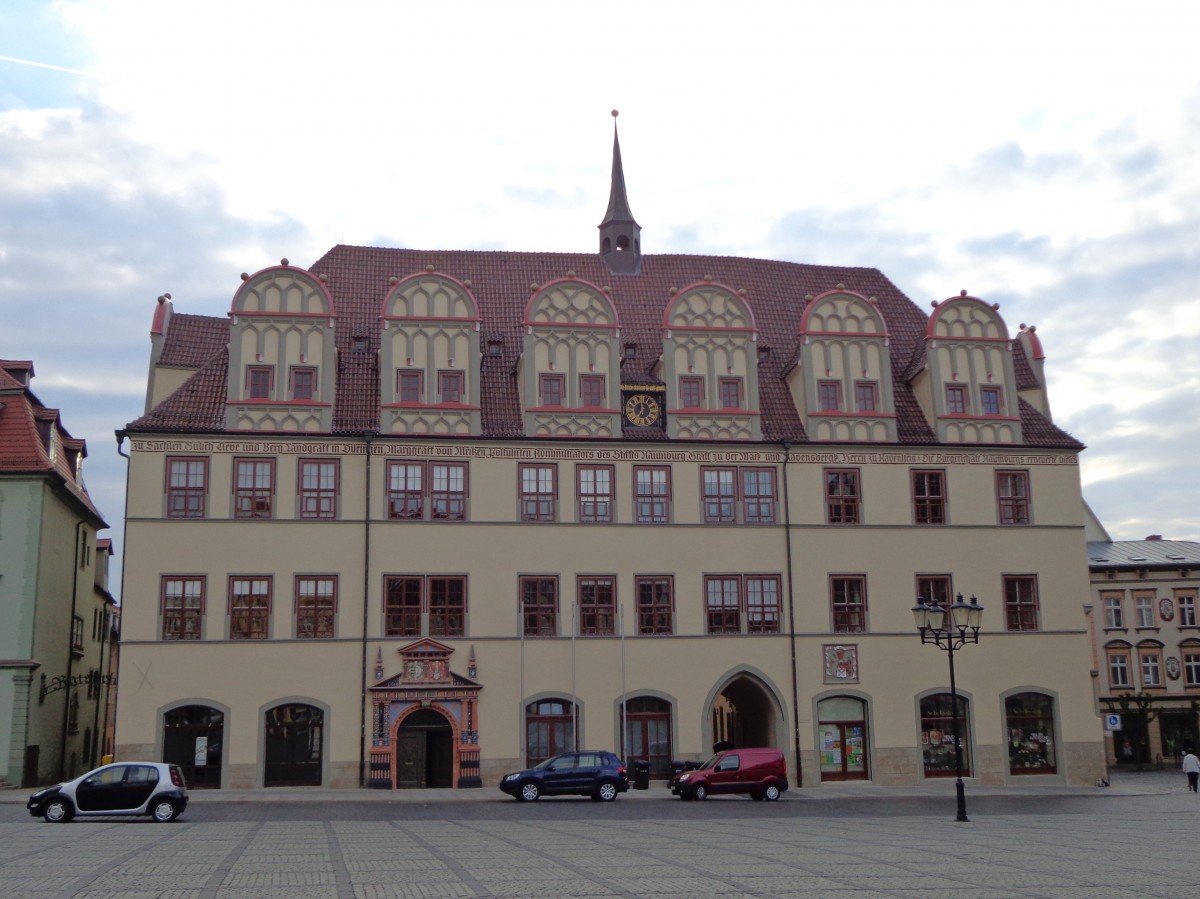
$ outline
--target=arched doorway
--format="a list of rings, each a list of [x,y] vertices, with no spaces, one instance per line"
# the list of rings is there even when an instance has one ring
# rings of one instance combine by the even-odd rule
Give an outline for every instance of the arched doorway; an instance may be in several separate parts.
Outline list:
[[[866,702],[853,696],[837,696],[821,700],[818,704],[818,750],[820,765],[820,776],[822,781],[864,780],[869,777],[867,751]]]
[[[221,767],[224,715],[220,710],[202,705],[188,705],[168,711],[163,718],[163,761],[180,766],[190,789],[216,789],[221,787]]]
[[[778,747],[777,737],[779,717],[777,704],[766,688],[758,679],[743,673],[731,679],[713,700],[711,711],[711,733],[714,746],[727,744],[733,747]]]
[[[411,788],[452,788],[454,773],[454,735],[452,726],[444,715],[434,709],[421,709],[410,714],[400,722],[396,736],[396,787],[400,789]]]
[[[672,742],[671,731],[671,704],[665,700],[654,697],[635,697],[629,699],[624,709],[625,727],[625,738],[621,754],[627,765],[637,761],[649,762],[651,778],[668,778],[671,774]]]
[[[322,781],[323,737],[323,711],[313,706],[297,703],[291,703],[270,708],[265,715],[264,786],[319,786]]]

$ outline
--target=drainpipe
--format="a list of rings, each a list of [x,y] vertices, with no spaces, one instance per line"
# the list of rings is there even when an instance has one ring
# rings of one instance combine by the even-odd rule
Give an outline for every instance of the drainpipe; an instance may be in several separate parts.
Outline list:
[[[791,673],[793,730],[796,778],[796,788],[802,787],[802,772],[799,717],[797,654],[793,575],[793,557],[787,465],[790,460],[791,441],[785,439],[782,443],[785,456],[782,468],[782,482],[786,552],[787,592]]]
[[[372,459],[371,455],[372,437],[371,433],[365,431],[364,438],[366,447],[364,489],[364,550],[362,596],[361,679],[360,725],[360,749],[359,772],[360,788],[367,787],[367,756],[368,720],[367,716],[368,698],[368,602],[370,578],[371,518],[371,471]]]

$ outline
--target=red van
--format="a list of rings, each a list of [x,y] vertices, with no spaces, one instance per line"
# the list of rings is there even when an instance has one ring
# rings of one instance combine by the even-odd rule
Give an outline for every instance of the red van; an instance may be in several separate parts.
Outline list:
[[[781,750],[772,748],[738,748],[717,753],[700,768],[681,772],[671,782],[672,793],[686,800],[702,800],[711,795],[744,793],[756,800],[776,800],[788,787],[786,762]]]

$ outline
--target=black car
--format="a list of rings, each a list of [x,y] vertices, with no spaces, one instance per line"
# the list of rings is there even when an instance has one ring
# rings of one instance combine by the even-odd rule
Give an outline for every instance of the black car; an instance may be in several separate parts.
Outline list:
[[[550,758],[529,769],[506,774],[498,785],[501,790],[521,801],[533,801],[543,796],[571,794],[586,795],[597,801],[614,801],[619,794],[628,790],[629,784],[625,766],[615,754],[607,751],[578,751],[565,753]]]
[[[103,766],[70,781],[39,790],[31,795],[26,804],[30,814],[52,823],[66,823],[76,816],[144,815],[160,822],[170,822],[187,807],[188,795],[182,770],[176,765],[153,762],[122,762]]]

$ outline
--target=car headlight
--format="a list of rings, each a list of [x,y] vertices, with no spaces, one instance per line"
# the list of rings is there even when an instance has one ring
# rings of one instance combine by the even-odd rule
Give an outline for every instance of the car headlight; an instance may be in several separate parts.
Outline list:
[[[688,781],[690,774],[684,773],[679,776],[678,782],[682,783]]]
[[[504,782],[507,782],[515,780],[519,777],[519,774],[514,773],[506,775],[503,779]]]

